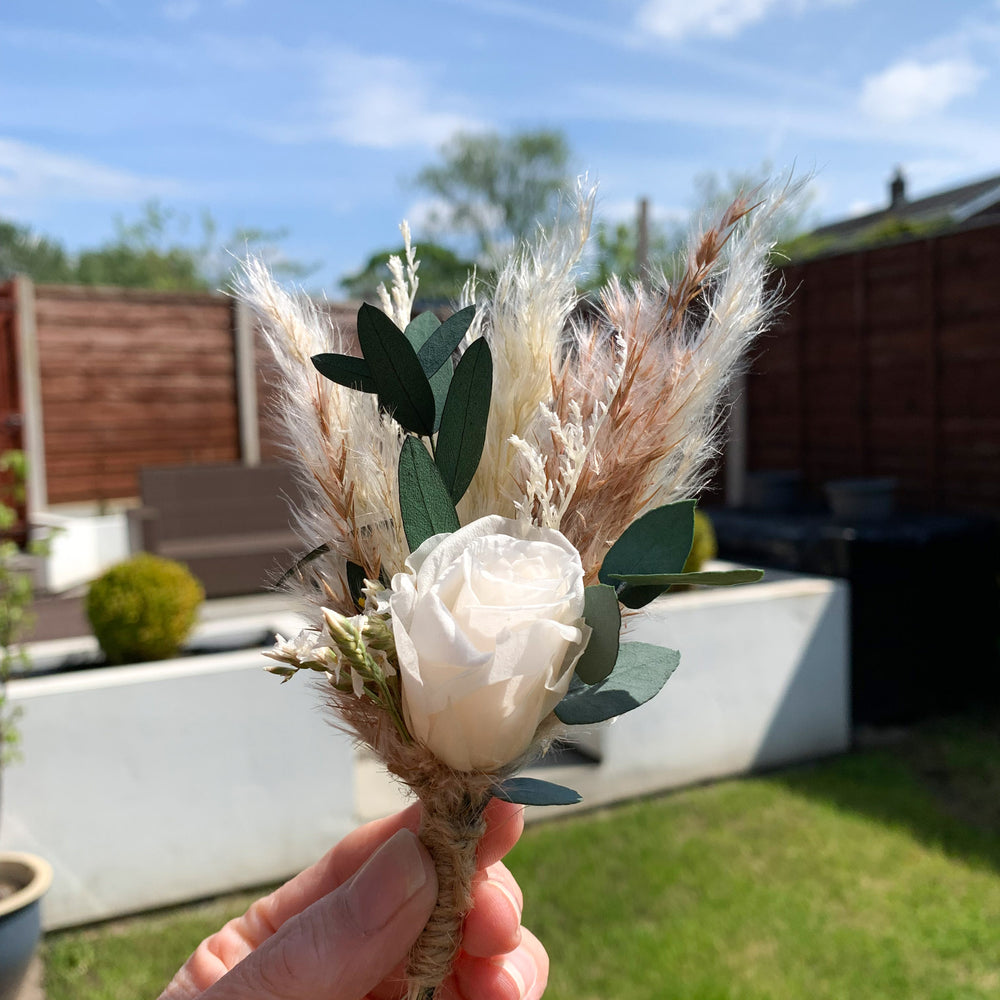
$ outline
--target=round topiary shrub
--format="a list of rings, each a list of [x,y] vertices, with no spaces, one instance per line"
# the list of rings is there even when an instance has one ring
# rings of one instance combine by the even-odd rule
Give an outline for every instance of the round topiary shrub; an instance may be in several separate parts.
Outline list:
[[[193,627],[198,609],[205,597],[202,586],[186,567],[175,561],[143,553],[111,567],[90,584],[86,601],[86,612],[93,632],[109,664],[119,664],[170,658],[176,655]]]
[[[691,549],[684,567],[684,572],[695,572],[700,570],[705,563],[715,558],[717,554],[717,542],[713,526],[708,515],[699,510],[695,510],[694,517],[694,535]]]

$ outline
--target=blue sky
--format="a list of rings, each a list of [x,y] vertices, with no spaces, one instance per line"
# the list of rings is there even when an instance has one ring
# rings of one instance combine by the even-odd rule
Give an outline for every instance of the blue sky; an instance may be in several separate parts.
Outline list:
[[[1000,0],[574,0],[454,0],[335,2],[312,0],[5,0],[0,7],[0,213],[64,240],[73,249],[109,238],[116,212],[132,218],[150,197],[190,214],[209,209],[224,232],[239,226],[286,227],[289,256],[323,263],[307,285],[337,295],[336,280],[379,247],[397,243],[399,219],[409,217],[418,238],[429,205],[409,181],[456,129],[561,128],[575,152],[573,167],[600,180],[599,214],[612,219],[632,214],[637,196],[648,196],[660,217],[677,217],[692,208],[695,175],[773,167],[815,171],[813,214],[822,221],[881,206],[894,165],[903,165],[913,196],[1000,172]]]

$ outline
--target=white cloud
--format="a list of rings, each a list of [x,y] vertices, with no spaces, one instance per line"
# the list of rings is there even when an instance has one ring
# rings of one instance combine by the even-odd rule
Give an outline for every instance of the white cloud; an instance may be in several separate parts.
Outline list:
[[[477,130],[485,127],[482,121],[456,107],[449,109],[445,98],[433,89],[422,68],[404,59],[385,56],[372,56],[345,49],[325,49],[319,53],[298,55],[316,63],[319,81],[317,96],[301,120],[265,128],[266,135],[277,141],[302,142],[332,138],[353,146],[382,149],[416,146],[438,146],[458,130]]]
[[[674,41],[693,36],[733,37],[750,25],[762,20],[770,13],[779,9],[802,11],[809,7],[849,5],[856,0],[700,0],[645,0],[637,14],[638,27],[665,39]]]
[[[965,56],[930,62],[920,62],[914,59],[906,59],[896,62],[880,73],[870,76],[864,81],[859,102],[864,113],[877,120],[891,122],[908,122],[943,110],[956,98],[974,93],[987,74],[985,70]]]
[[[30,199],[116,202],[141,199],[162,195],[182,194],[180,185],[171,180],[143,177],[82,158],[60,154],[16,140],[0,137],[0,203],[9,200],[11,204]]]

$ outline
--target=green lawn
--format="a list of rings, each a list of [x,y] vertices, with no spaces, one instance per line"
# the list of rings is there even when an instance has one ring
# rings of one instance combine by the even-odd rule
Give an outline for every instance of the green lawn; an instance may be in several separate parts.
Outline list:
[[[901,743],[743,781],[729,781],[529,829],[509,861],[525,889],[525,921],[545,941],[553,961],[547,1000],[882,1000],[970,1000],[1000,997],[1000,724],[993,720],[957,720],[923,726]],[[199,939],[247,905],[247,896],[84,931],[50,936],[46,951],[48,1000],[132,1000],[153,997]]]

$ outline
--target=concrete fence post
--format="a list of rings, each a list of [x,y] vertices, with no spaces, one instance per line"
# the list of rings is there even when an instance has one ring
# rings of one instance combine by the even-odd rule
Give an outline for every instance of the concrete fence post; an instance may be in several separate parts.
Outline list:
[[[37,333],[34,284],[28,276],[18,275],[15,279],[15,317],[18,348],[18,374],[22,411],[23,448],[27,459],[26,508],[28,517],[46,508],[48,504],[45,442],[43,425],[41,385]]]
[[[247,305],[239,299],[233,299],[233,312],[236,387],[241,460],[244,465],[255,466],[261,463],[261,455],[255,347],[255,334],[253,316]]]

